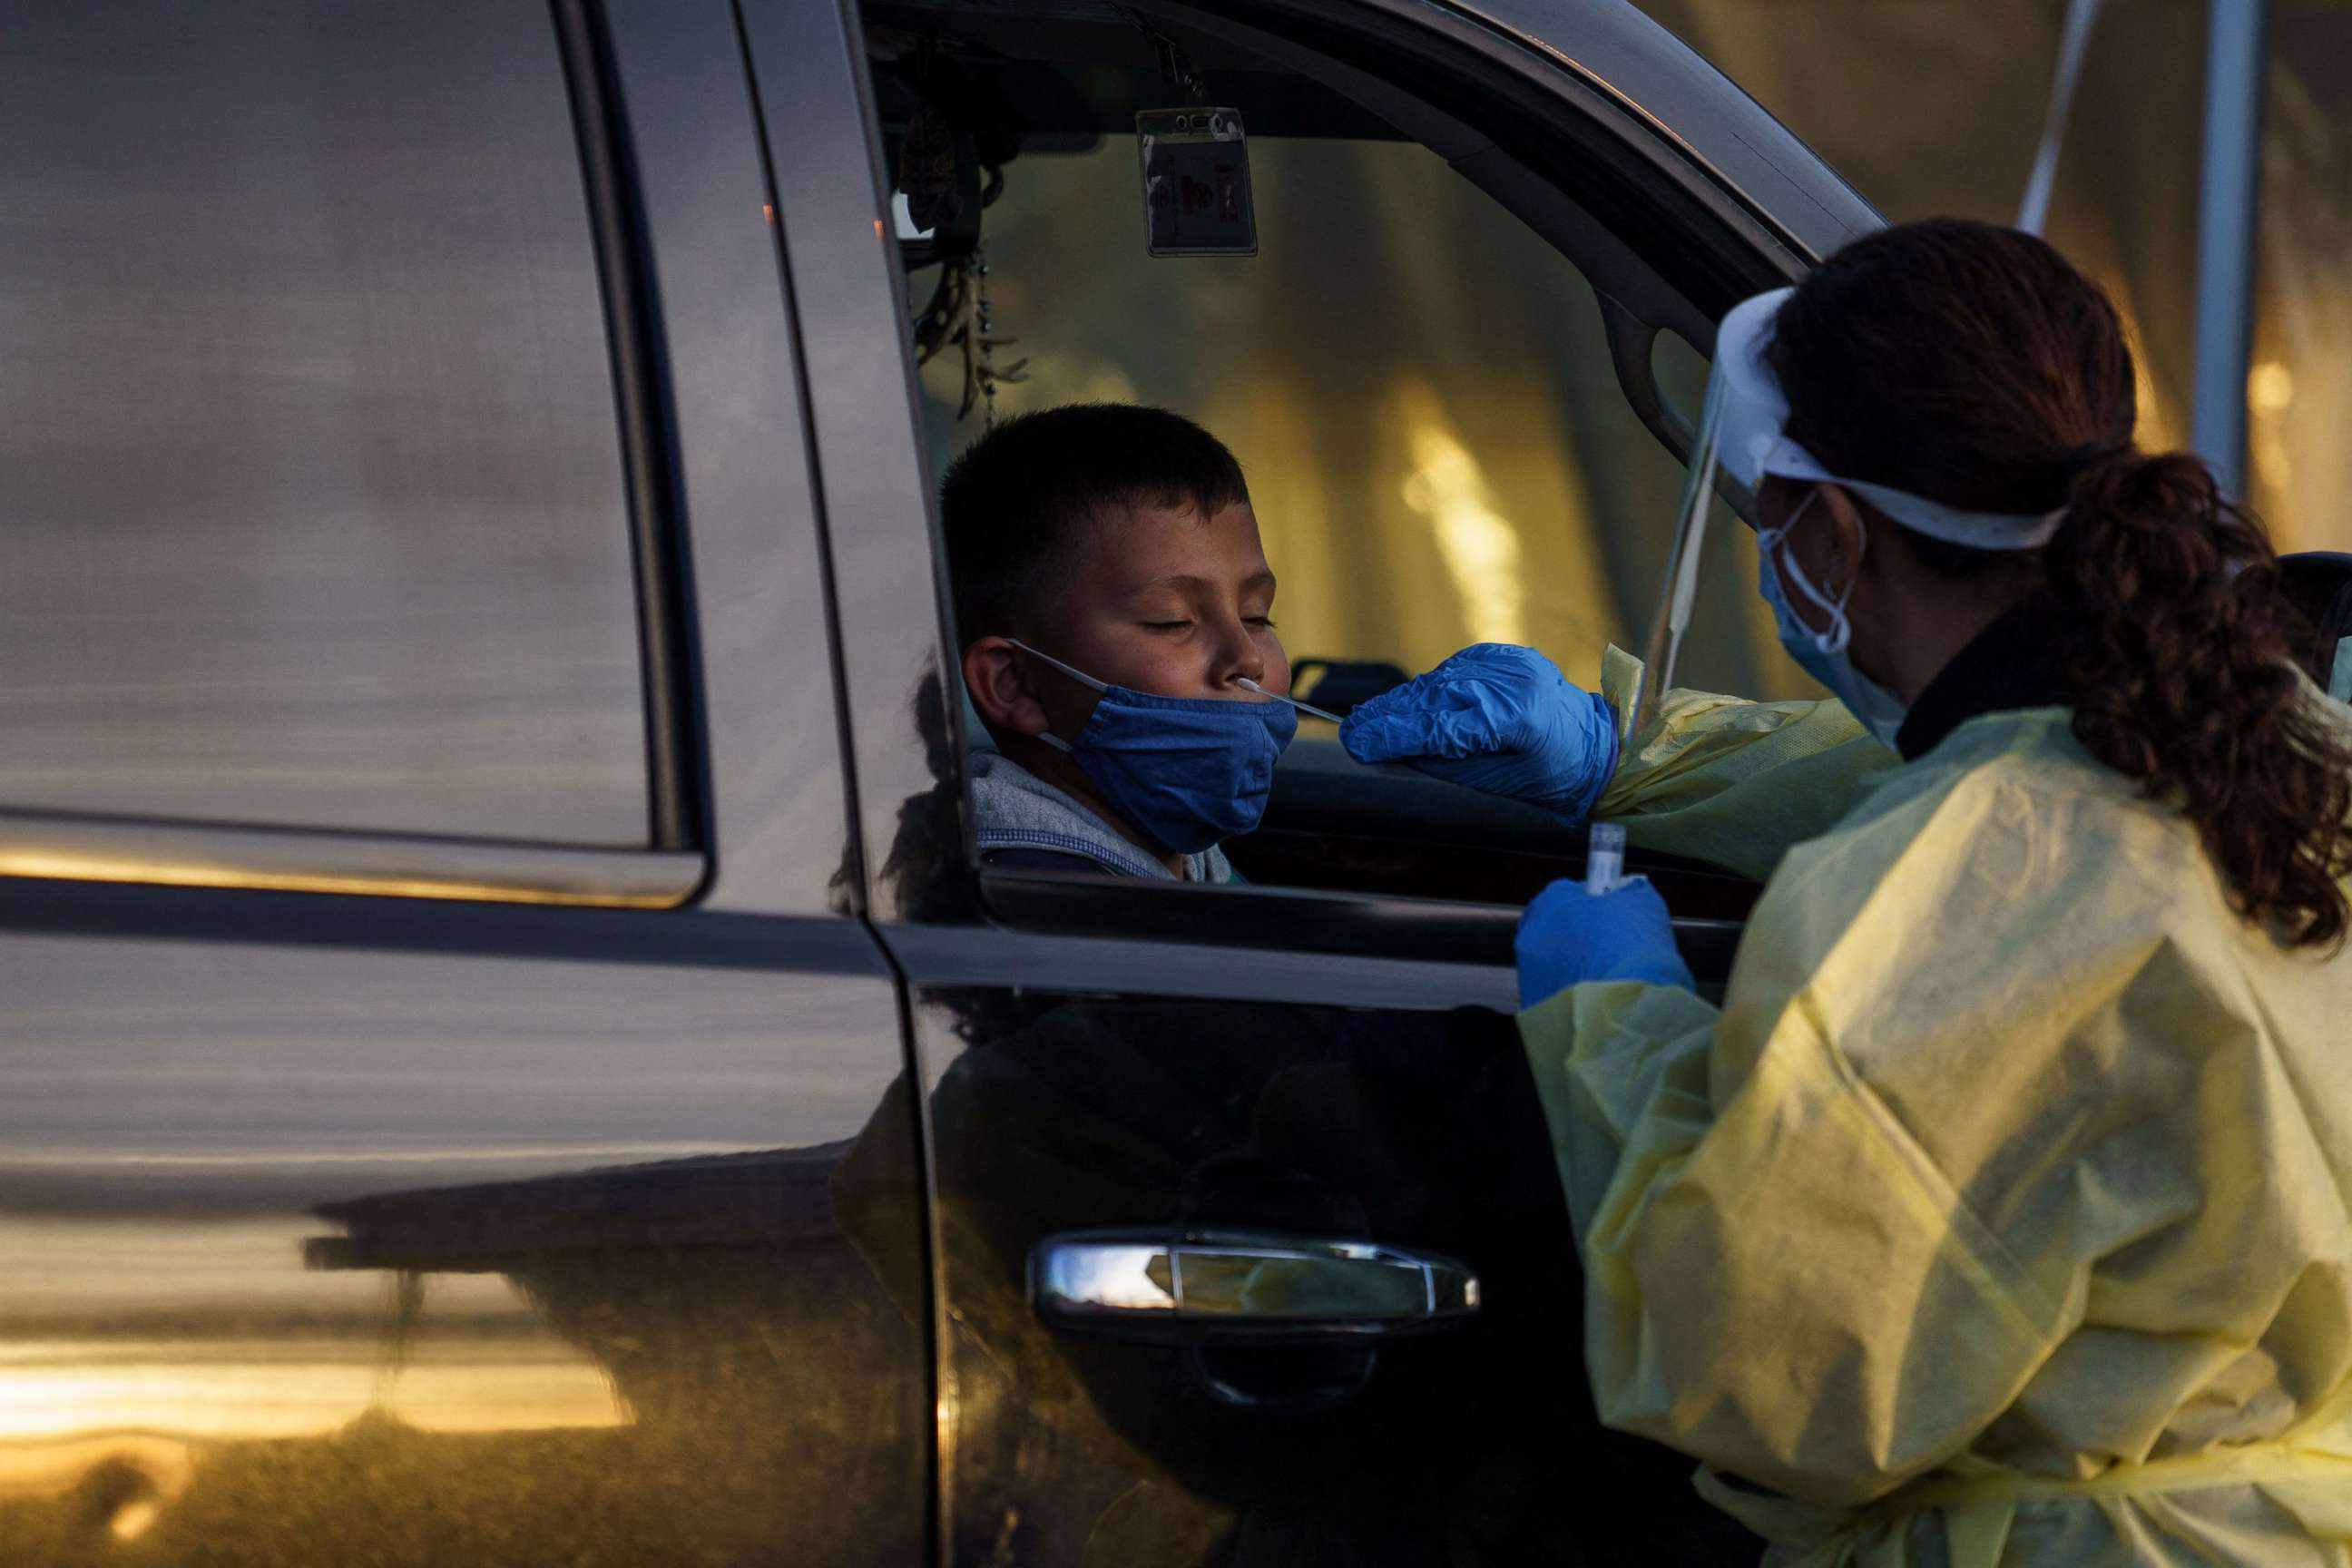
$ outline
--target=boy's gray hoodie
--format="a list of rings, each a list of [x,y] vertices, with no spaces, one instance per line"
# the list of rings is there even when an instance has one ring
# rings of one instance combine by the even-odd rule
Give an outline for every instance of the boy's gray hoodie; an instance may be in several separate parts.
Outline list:
[[[1066,857],[1090,863],[1088,868],[1123,876],[1175,879],[1168,867],[1130,842],[1086,805],[993,750],[974,750],[970,758],[970,795],[973,808],[977,850],[983,866],[996,857],[1032,852]],[[1184,881],[1222,883],[1236,879],[1222,850],[1213,847],[1185,858]]]

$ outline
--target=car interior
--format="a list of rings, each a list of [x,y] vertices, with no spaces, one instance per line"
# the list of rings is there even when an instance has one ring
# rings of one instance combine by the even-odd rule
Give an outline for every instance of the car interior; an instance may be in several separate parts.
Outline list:
[[[1610,560],[1568,562],[1569,572],[1611,574],[1614,640],[1631,644],[1654,593],[1689,427],[1712,312],[1751,283],[1702,247],[1675,241],[1688,221],[1670,195],[1643,189],[1617,157],[1567,144],[1569,130],[1490,92],[1476,96],[1463,78],[1385,39],[1318,31],[1286,16],[1280,38],[1234,17],[1069,0],[989,6],[929,1],[865,7],[869,58],[935,477],[994,412],[1093,397],[1160,403],[1188,413],[1216,400],[1213,363],[1146,379],[1169,321],[1213,337],[1240,268],[1291,279],[1275,247],[1326,247],[1325,274],[1371,247],[1430,244],[1426,236],[1304,216],[1310,204],[1395,205],[1391,184],[1454,189],[1473,208],[1425,205],[1419,215],[1446,245],[1493,248],[1503,227],[1556,270],[1505,279],[1523,291],[1556,295],[1579,337],[1560,353],[1591,362],[1559,413],[1603,454],[1586,469],[1640,469],[1641,483],[1597,506]],[[1331,724],[1304,718],[1261,828],[1224,847],[1252,886],[1517,908],[1555,878],[1581,874],[1586,834],[1541,809],[1478,794],[1397,767],[1362,768],[1345,756]],[[1203,102],[1238,113],[1255,180],[1256,256],[1151,254],[1135,144],[1139,114]],[[1338,714],[1481,636],[1476,621],[1410,651],[1367,634],[1329,647],[1286,629],[1297,695]],[[1635,849],[1631,861],[1659,882],[1679,914],[1727,922],[1742,917],[1759,890],[1742,877]],[[1726,580],[1702,598],[1731,645],[1722,689],[1744,689],[1752,586]],[[1059,897],[1045,876],[987,876],[998,913],[1049,910]],[[1475,518],[1525,553],[1549,521],[1524,508],[1499,522]],[[1259,494],[1264,461],[1252,467],[1253,494],[1288,594],[1280,509]],[[1469,920],[1456,957],[1496,959],[1494,922]],[[1070,370],[1073,339],[1105,343],[1091,374]],[[1696,644],[1683,666],[1688,684],[1710,674]],[[1655,259],[1623,243],[1629,231],[1654,239]],[[1055,268],[1052,290],[1034,286],[1041,253]],[[1440,533],[1453,520],[1442,513],[1406,519]],[[1547,640],[1524,619],[1503,640]],[[967,743],[986,744],[975,714],[966,713]],[[1319,157],[1307,178],[1285,178],[1292,165]],[[1587,619],[1578,651],[1599,656]],[[1332,191],[1355,172],[1367,189]]]

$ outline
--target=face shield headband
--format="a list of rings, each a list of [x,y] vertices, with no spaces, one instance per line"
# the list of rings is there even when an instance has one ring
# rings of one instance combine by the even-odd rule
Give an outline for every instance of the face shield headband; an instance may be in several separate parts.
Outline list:
[[[1644,717],[1655,693],[1667,689],[1696,597],[1704,531],[1718,470],[1752,492],[1767,475],[1846,489],[1902,526],[1948,542],[1984,550],[2020,551],[2040,548],[2056,532],[2067,509],[2031,515],[1969,511],[1885,485],[1856,480],[1832,473],[1784,432],[1790,411],[1785,395],[1764,356],[1774,318],[1795,289],[1784,288],[1750,298],[1733,308],[1723,320],[1679,510],[1665,587],[1647,647],[1642,689],[1626,710],[1625,730],[1629,736]]]
[[[1969,511],[1887,486],[1834,475],[1785,433],[1790,409],[1785,396],[1764,355],[1775,317],[1795,289],[1785,287],[1745,300],[1727,313],[1720,326],[1709,386],[1713,430],[1701,430],[1699,441],[1712,447],[1725,473],[1753,491],[1765,475],[1835,485],[1863,498],[1888,518],[1920,533],[1955,544],[1996,552],[2038,549],[2053,535],[2066,509],[2032,515]],[[1715,382],[1723,382],[1722,397],[1715,397]]]

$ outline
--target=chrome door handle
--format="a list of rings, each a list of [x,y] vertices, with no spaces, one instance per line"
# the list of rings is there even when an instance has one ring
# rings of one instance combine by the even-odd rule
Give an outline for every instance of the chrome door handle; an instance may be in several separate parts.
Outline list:
[[[1453,1259],[1369,1242],[1259,1232],[1154,1232],[1124,1230],[1065,1234],[1038,1242],[1030,1258],[1030,1291],[1034,1309],[1048,1324],[1075,1331],[1158,1342],[1248,1343],[1287,1338],[1358,1342],[1459,1326],[1478,1313],[1481,1289],[1474,1272]]]

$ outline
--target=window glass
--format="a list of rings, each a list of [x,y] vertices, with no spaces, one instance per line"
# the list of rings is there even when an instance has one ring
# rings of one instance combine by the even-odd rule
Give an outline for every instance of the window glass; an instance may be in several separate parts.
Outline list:
[[[1282,584],[1275,612],[1292,658],[1374,659],[1417,672],[1482,639],[1534,645],[1590,687],[1609,643],[1638,650],[1656,604],[1684,468],[1635,417],[1615,380],[1595,291],[1569,260],[1432,153],[1409,140],[1259,134],[1248,146],[1261,250],[1255,258],[1153,258],[1146,255],[1135,144],[1110,133],[1084,153],[1024,154],[1005,167],[1004,192],[982,216],[992,314],[1028,379],[1000,387],[1001,414],[1087,399],[1156,403],[1196,417],[1233,448],[1244,467],[1269,559]],[[1773,648],[1746,529],[1719,510],[1696,631],[1684,650],[1679,683],[1750,695],[1803,694],[1810,686]],[[983,428],[981,411],[961,419],[961,360],[951,353],[932,360],[923,375],[933,453],[942,463]],[[1687,346],[1661,342],[1661,379],[1672,399],[1695,410],[1706,372]],[[924,269],[910,283],[919,305],[933,274]]]
[[[633,583],[610,368],[569,100],[547,6],[530,3],[178,5],[145,0],[99,6],[1,5],[0,146],[0,806],[627,845],[647,839],[647,790]]]

